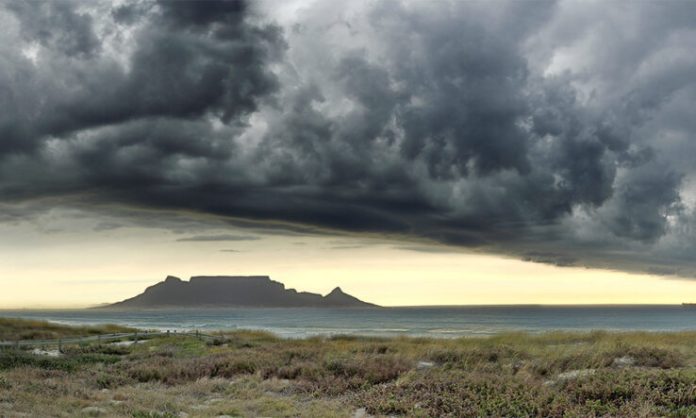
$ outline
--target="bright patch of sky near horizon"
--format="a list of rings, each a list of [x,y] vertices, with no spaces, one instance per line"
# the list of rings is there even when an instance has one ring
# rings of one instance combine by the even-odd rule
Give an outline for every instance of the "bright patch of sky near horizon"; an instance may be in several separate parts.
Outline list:
[[[137,294],[170,274],[186,279],[193,275],[240,275],[265,274],[291,288],[325,294],[337,286],[362,299],[387,306],[421,305],[514,304],[612,304],[630,303],[665,304],[684,302],[687,295],[696,295],[696,281],[670,279],[662,277],[593,269],[554,266],[439,247],[362,237],[306,236],[250,234],[246,229],[207,230],[203,233],[175,233],[162,229],[128,227],[94,230],[95,220],[88,217],[70,217],[63,214],[57,220],[49,216],[32,223],[0,224],[0,235],[13,237],[12,241],[0,240],[0,308],[72,308],[117,301]],[[180,241],[191,237],[204,240]],[[231,240],[213,240],[226,237]]]

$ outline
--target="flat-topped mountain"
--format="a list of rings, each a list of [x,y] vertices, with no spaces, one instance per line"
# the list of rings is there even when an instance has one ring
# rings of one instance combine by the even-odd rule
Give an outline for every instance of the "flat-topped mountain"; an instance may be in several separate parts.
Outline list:
[[[376,305],[365,302],[345,293],[338,287],[325,296],[307,292],[298,292],[294,289],[286,289],[283,283],[271,280],[269,276],[193,276],[188,282],[169,275],[165,280],[147,288],[142,294],[111,305],[102,306],[98,308],[147,308],[170,307],[219,307],[232,306],[255,307],[376,307]]]

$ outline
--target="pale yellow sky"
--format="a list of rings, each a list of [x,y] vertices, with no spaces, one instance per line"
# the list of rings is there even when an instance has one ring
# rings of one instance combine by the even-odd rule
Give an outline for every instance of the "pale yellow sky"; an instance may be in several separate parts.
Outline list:
[[[402,243],[378,239],[305,236],[261,235],[244,230],[228,230],[206,231],[204,235],[259,236],[256,240],[230,241],[176,241],[181,238],[200,234],[177,234],[158,228],[121,228],[96,231],[88,228],[88,220],[50,221],[56,229],[50,231],[43,223],[0,225],[0,262],[0,308],[45,307],[75,307],[117,301],[134,295],[170,274],[186,279],[192,275],[226,275],[266,274],[290,287],[324,294],[337,286],[362,299],[386,306],[403,305],[647,303],[679,303],[696,298],[696,281],[591,269],[559,267],[490,255],[461,252],[423,252],[401,249]]]

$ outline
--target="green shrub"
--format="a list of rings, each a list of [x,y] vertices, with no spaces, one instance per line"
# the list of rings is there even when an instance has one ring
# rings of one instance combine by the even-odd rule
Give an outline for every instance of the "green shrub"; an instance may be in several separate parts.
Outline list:
[[[0,376],[0,389],[7,390],[11,389],[12,386],[4,376]]]
[[[73,371],[77,368],[77,363],[73,358],[59,357],[47,357],[35,355],[18,350],[5,350],[0,352],[0,370],[7,370],[20,367],[31,367],[43,369],[54,370]]]

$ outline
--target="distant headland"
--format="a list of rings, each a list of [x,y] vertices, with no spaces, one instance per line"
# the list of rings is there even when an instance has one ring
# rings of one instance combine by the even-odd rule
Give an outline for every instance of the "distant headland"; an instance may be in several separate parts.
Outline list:
[[[188,282],[169,275],[165,280],[147,288],[143,293],[117,303],[98,306],[96,309],[155,308],[178,307],[345,307],[379,307],[376,305],[365,302],[345,293],[338,287],[326,295],[304,292],[299,292],[294,289],[286,289],[284,284],[270,279],[268,276],[193,276]]]

